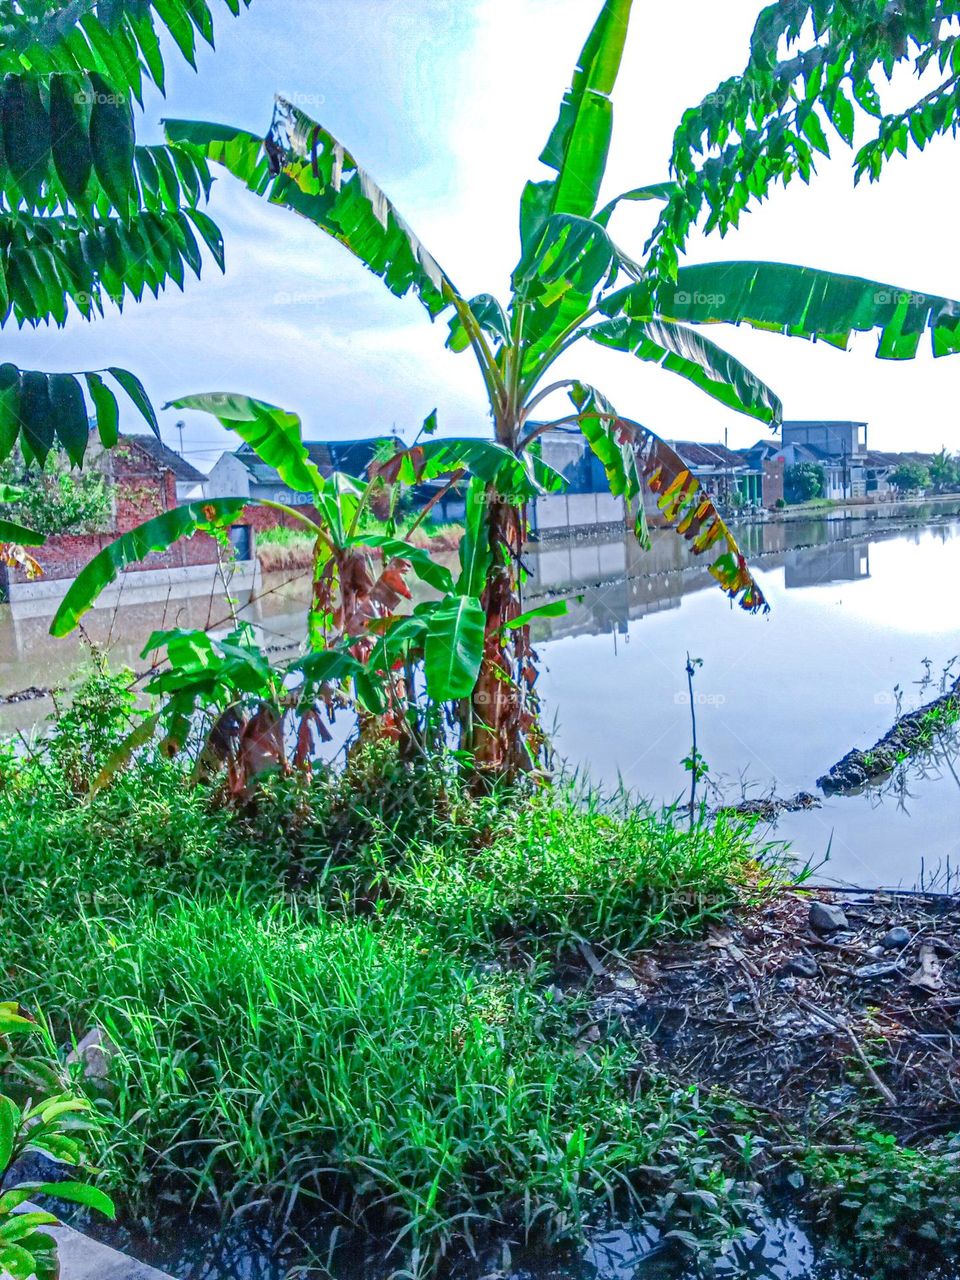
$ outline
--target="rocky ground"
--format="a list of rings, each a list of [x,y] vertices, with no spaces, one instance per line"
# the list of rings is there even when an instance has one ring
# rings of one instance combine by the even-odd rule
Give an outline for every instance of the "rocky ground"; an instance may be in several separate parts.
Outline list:
[[[588,1041],[626,1032],[637,1037],[648,1066],[687,1081],[718,1085],[814,1138],[847,1113],[910,1141],[956,1128],[960,1122],[960,898],[877,894],[849,896],[788,893],[772,905],[713,929],[705,942],[680,941],[653,947],[625,963],[594,960],[590,968],[597,992],[583,1036]]]

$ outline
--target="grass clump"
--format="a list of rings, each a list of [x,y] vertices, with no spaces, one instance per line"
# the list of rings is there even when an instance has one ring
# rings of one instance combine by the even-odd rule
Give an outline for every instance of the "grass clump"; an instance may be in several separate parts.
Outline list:
[[[103,1164],[141,1208],[157,1193],[236,1208],[266,1199],[281,1209],[314,1198],[373,1228],[386,1226],[418,1265],[499,1222],[571,1232],[603,1202],[631,1196],[695,1238],[726,1238],[743,1210],[736,1188],[737,1151],[710,1118],[721,1104],[643,1072],[634,1045],[584,1040],[586,998],[558,995],[551,967],[579,939],[627,950],[666,930],[691,930],[757,885],[748,828],[729,824],[680,830],[671,815],[565,791],[472,797],[441,770],[403,765],[388,749],[354,756],[345,771],[320,778],[310,787],[276,778],[243,815],[219,806],[212,790],[190,786],[177,763],[146,758],[91,798],[72,776],[77,759],[60,739],[72,723],[29,757],[0,757],[0,919],[9,981],[18,997],[43,1008],[65,1047],[97,1025],[117,1047],[101,1106],[108,1140]]]

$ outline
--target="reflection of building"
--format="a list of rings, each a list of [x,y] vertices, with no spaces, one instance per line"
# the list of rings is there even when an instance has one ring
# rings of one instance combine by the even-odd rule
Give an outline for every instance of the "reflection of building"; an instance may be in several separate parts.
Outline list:
[[[805,588],[841,581],[855,581],[870,577],[869,543],[845,542],[827,546],[787,550],[785,562],[785,585],[787,589]]]

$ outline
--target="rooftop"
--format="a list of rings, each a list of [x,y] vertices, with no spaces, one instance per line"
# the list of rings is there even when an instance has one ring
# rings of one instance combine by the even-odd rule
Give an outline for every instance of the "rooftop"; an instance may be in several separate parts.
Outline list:
[[[163,470],[172,471],[176,480],[184,483],[201,484],[206,480],[206,476],[187,462],[178,454],[152,435],[130,435],[123,437],[148,454]]]

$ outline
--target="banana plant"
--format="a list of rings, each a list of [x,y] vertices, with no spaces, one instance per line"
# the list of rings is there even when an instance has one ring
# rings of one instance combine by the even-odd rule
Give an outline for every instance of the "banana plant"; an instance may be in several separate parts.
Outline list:
[[[266,464],[275,468],[286,486],[310,497],[314,510],[270,502],[261,503],[313,537],[312,593],[307,631],[313,653],[347,655],[351,662],[335,662],[337,679],[350,675],[363,682],[369,657],[397,616],[398,607],[412,596],[408,576],[417,577],[440,598],[426,609],[436,636],[446,637],[456,621],[468,633],[480,608],[476,589],[470,599],[474,608],[453,620],[454,605],[461,597],[451,571],[427,552],[389,531],[365,528],[364,513],[385,495],[390,506],[395,498],[379,474],[364,482],[338,473],[324,478],[303,446],[300,419],[293,413],[248,397],[221,392],[181,398],[172,407],[208,412],[246,441]],[[240,497],[188,503],[139,525],[104,548],[73,581],[54,618],[50,632],[57,637],[68,634],[120,573],[152,552],[163,552],[180,538],[205,533],[222,539],[250,503]],[[165,648],[188,673],[190,688],[214,705],[237,673],[238,640],[226,655],[210,648],[210,642],[176,632],[151,638],[150,650]],[[428,675],[432,696],[442,700],[455,685],[459,697],[469,690],[461,664],[440,660],[441,641],[432,641]],[[361,709],[386,714],[386,701],[393,701],[395,715],[402,715],[405,700],[400,689],[391,698],[372,687],[368,674],[358,699]],[[184,739],[183,729],[198,702],[189,698],[168,702],[168,739]],[[491,443],[477,441],[509,472],[516,471],[516,458]],[[175,686],[164,677],[153,691],[173,695]],[[243,674],[255,670],[268,679],[252,659],[243,665]],[[279,707],[277,691],[259,700]],[[503,484],[519,484],[519,474],[503,476]],[[319,667],[315,662],[310,673],[317,678]],[[392,664],[382,672],[388,680]]]
[[[638,186],[606,200],[602,192],[613,125],[613,93],[628,32],[632,0],[606,0],[585,46],[540,159],[548,176],[527,182],[520,201],[520,253],[506,300],[488,293],[466,297],[342,141],[281,96],[265,138],[222,124],[168,120],[166,138],[229,170],[255,193],[306,218],[352,253],[396,295],[416,294],[431,319],[449,315],[449,348],[472,352],[478,365],[498,445],[520,459],[529,454],[544,431],[561,423],[579,425],[606,470],[612,491],[636,506],[638,537],[648,539],[641,495],[652,492],[662,517],[692,544],[694,552],[712,555],[711,571],[724,591],[750,612],[766,610],[766,602],[729,529],[697,481],[667,443],[613,406],[602,392],[569,375],[573,350],[585,341],[605,346],[683,377],[729,408],[775,427],[783,417],[780,399],[760,377],[704,335],[702,326],[730,323],[748,325],[844,347],[853,331],[878,331],[883,358],[912,357],[921,334],[930,333],[936,355],[960,348],[960,304],[945,298],[778,262],[666,263],[654,244],[631,256],[614,238],[610,227],[624,202],[649,201],[668,210],[676,186],[669,181]],[[479,768],[511,773],[529,764],[529,745],[524,739],[534,672],[526,626],[510,626],[523,614],[518,592],[525,527],[522,505],[502,498],[490,484],[484,513],[488,573],[481,595],[485,615],[483,661],[472,697]],[[543,421],[544,401],[561,392],[570,396],[571,409],[553,421]],[[464,445],[446,441],[451,455]]]

